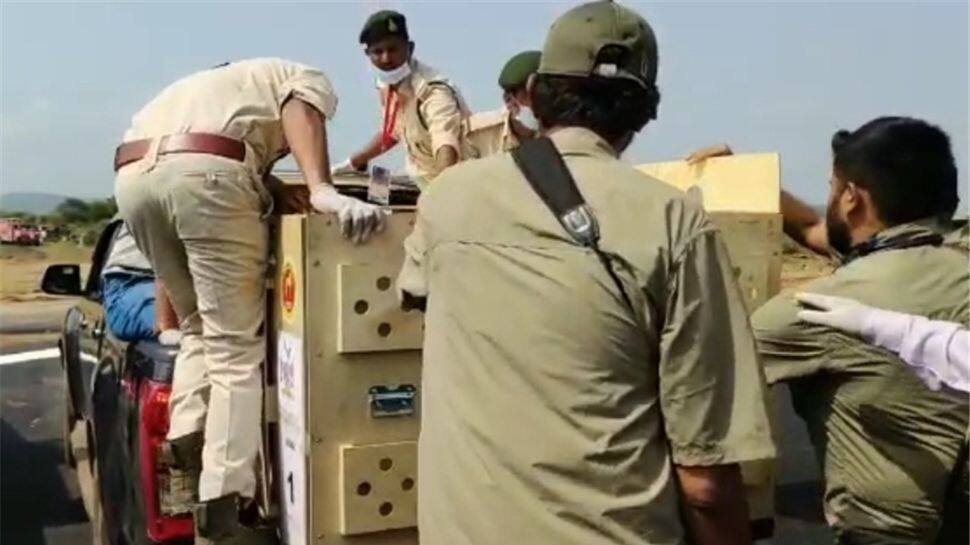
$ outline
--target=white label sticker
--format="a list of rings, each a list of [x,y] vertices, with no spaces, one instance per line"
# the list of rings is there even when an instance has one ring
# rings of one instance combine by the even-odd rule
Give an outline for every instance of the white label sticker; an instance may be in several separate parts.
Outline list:
[[[307,536],[306,463],[304,440],[306,433],[305,402],[305,368],[303,358],[302,339],[286,332],[280,332],[278,341],[277,374],[280,426],[280,465],[279,484],[281,488],[279,495],[282,507],[284,544],[292,545],[305,545]]]

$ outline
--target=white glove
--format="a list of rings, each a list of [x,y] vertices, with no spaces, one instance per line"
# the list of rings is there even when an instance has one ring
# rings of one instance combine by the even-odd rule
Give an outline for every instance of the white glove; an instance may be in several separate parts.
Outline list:
[[[798,302],[811,308],[802,310],[797,313],[798,318],[804,321],[829,327],[860,337],[867,342],[887,349],[899,355],[912,369],[924,385],[935,391],[940,389],[941,381],[936,371],[913,362],[900,352],[910,327],[913,317],[900,313],[869,307],[851,299],[807,293],[798,293],[795,297]]]
[[[862,338],[869,343],[873,343],[897,353],[899,352],[913,317],[905,314],[871,307],[850,299],[839,297],[807,293],[800,293],[795,296],[798,302],[808,307],[798,312],[797,317],[805,321],[830,327]]]
[[[367,169],[361,170],[356,168],[352,165],[350,157],[331,167],[331,176],[338,176],[360,174],[365,173]]]
[[[799,293],[794,296],[805,308],[797,313],[798,318],[807,322],[830,327],[857,336],[861,336],[865,327],[871,311],[875,310],[853,300],[845,298],[808,293]]]
[[[314,209],[320,212],[335,214],[339,220],[344,237],[352,240],[355,244],[365,242],[373,232],[383,232],[385,225],[385,218],[390,212],[375,205],[350,197],[339,194],[332,185],[317,186],[311,193],[310,202]]]
[[[898,354],[909,325],[906,315],[874,308],[846,298],[807,293],[799,293],[794,296],[801,305],[808,307],[797,312],[797,317],[804,321],[833,328],[861,338],[867,342],[880,346]],[[919,379],[932,390],[940,390],[940,381],[934,372],[919,366],[911,366]]]
[[[179,344],[182,338],[182,332],[176,329],[167,329],[167,330],[160,332],[158,336],[158,343],[165,346],[174,346]]]
[[[970,334],[958,324],[944,321],[932,321],[920,316],[912,315],[870,307],[849,299],[811,294],[797,294],[796,299],[800,302],[822,310],[803,310],[798,313],[799,318],[806,321],[831,327],[859,336],[868,342],[896,353],[909,365],[921,381],[929,388],[936,391],[944,384],[961,391],[970,391],[970,365],[968,356],[970,344]]]

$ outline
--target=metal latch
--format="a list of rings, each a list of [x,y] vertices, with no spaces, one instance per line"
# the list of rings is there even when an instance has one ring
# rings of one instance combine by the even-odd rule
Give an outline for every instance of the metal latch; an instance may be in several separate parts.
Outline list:
[[[369,388],[368,396],[371,418],[377,418],[409,416],[414,414],[414,401],[416,394],[416,386],[409,384],[405,384],[396,387],[382,386],[373,386]]]

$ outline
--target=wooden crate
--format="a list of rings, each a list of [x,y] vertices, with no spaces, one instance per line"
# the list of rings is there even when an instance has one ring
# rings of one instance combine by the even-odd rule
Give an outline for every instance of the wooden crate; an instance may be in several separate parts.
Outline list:
[[[360,246],[344,240],[336,220],[326,215],[285,216],[280,220],[277,238],[276,302],[273,319],[277,326],[279,383],[280,459],[281,511],[289,545],[341,545],[350,543],[374,545],[416,545],[417,441],[420,419],[420,387],[422,314],[400,311],[393,285],[403,260],[402,241],[413,228],[413,209],[401,208],[390,217],[385,233]],[[295,370],[284,364],[287,357],[304,367]],[[299,390],[303,395],[287,394]]]

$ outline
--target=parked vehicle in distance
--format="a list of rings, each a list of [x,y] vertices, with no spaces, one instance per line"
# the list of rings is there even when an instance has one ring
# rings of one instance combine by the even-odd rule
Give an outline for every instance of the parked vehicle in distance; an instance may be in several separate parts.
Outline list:
[[[5,244],[11,244],[37,246],[43,244],[46,238],[46,231],[40,227],[31,225],[18,218],[0,218],[0,243]]]

